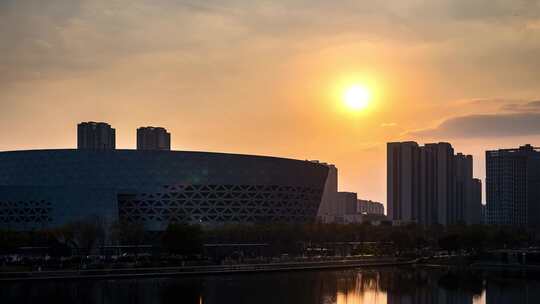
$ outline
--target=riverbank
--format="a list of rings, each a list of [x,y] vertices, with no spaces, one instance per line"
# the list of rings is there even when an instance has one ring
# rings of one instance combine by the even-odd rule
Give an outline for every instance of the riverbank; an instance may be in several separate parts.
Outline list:
[[[142,268],[118,269],[84,270],[52,271],[16,272],[0,272],[0,282],[17,281],[44,280],[92,280],[115,279],[148,278],[186,276],[210,275],[253,273],[301,271],[366,267],[382,267],[412,265],[419,260],[408,260],[389,258],[375,260],[339,260],[319,262],[304,262],[237,265],[204,266],[176,267]]]
[[[513,272],[540,273],[540,265],[536,264],[505,263],[500,262],[476,260],[467,260],[466,258],[454,259],[447,259],[443,260],[439,259],[430,259],[424,258],[419,260],[419,262],[415,265],[419,267],[432,268],[454,269],[478,271],[500,271],[504,272],[508,271]]]

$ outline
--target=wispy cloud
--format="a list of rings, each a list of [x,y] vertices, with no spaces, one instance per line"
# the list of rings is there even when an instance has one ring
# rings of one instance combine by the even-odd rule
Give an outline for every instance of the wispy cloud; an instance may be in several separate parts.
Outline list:
[[[443,52],[463,44],[468,41],[480,41],[486,45],[469,45],[460,56],[470,56],[478,51],[483,53],[496,45],[495,53],[502,52],[504,47],[511,45],[507,52],[516,52],[513,42],[524,39],[512,32],[502,32],[521,26],[530,31],[539,31],[529,24],[536,24],[540,18],[538,1],[491,1],[443,0],[426,3],[414,0],[361,2],[349,0],[333,2],[318,0],[304,0],[289,2],[259,2],[240,0],[224,2],[208,0],[195,1],[101,0],[53,0],[49,1],[31,0],[27,1],[5,0],[0,2],[0,48],[0,85],[11,80],[25,80],[29,78],[72,75],[71,72],[92,68],[100,68],[128,56],[151,52],[179,51],[191,54],[203,54],[212,50],[241,47],[248,44],[250,48],[274,42],[276,49],[287,48],[292,57],[295,45],[313,49],[315,40],[320,44],[344,35],[354,41],[370,40],[398,42],[411,47],[418,45],[424,47],[430,42],[449,41],[450,45],[443,45]],[[520,55],[524,59],[535,59],[540,42],[534,40],[524,40],[521,49],[534,49]],[[500,37],[488,37],[482,24],[489,24],[490,32],[501,32]],[[506,46],[492,41],[503,41]]]
[[[506,104],[501,107],[501,110],[505,111],[514,112],[540,112],[540,100],[535,100],[537,101],[533,101],[522,103],[516,103]]]
[[[418,138],[470,138],[493,137],[522,136],[540,134],[540,113],[502,113],[504,114],[476,115],[470,115],[450,118],[444,121],[436,127],[408,132],[408,135]]]

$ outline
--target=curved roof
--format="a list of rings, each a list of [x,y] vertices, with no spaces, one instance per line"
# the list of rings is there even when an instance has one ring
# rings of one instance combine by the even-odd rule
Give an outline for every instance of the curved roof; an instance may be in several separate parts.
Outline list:
[[[13,186],[102,186],[114,188],[135,188],[171,184],[236,184],[270,185],[274,184],[323,188],[328,169],[323,165],[307,161],[262,156],[201,152],[121,150],[95,151],[88,150],[63,149],[59,150],[36,150],[5,152],[0,152],[0,185]]]

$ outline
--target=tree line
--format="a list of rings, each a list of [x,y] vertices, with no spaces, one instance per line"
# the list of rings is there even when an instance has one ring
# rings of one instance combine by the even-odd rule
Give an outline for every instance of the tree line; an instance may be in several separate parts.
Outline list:
[[[297,255],[305,253],[306,248],[319,248],[330,247],[345,243],[361,244],[355,247],[356,252],[376,255],[399,254],[406,252],[432,251],[441,250],[448,252],[480,252],[491,249],[521,248],[538,245],[536,233],[519,228],[478,225],[457,225],[445,227],[439,226],[425,227],[413,224],[402,226],[373,226],[368,223],[360,224],[332,224],[314,223],[302,224],[280,223],[256,224],[233,224],[211,227],[181,223],[171,223],[164,232],[151,234],[145,231],[143,224],[124,222],[118,222],[107,225],[99,219],[88,219],[70,223],[54,229],[45,229],[23,232],[0,230],[0,253],[12,252],[18,248],[28,246],[49,248],[55,255],[66,255],[75,250],[88,253],[101,245],[123,245],[136,246],[148,244],[161,248],[165,253],[185,255],[199,255],[204,253],[204,244],[265,244],[272,255],[285,254]]]

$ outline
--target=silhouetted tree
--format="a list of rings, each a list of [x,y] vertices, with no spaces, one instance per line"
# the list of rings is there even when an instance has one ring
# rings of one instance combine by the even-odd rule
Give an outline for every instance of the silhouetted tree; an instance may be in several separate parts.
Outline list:
[[[167,228],[162,237],[162,243],[163,247],[173,254],[190,255],[194,255],[202,253],[203,239],[203,231],[200,225],[178,224],[170,224]]]
[[[460,247],[458,235],[454,234],[446,234],[439,238],[438,243],[439,247],[444,250],[446,250],[449,254],[458,250]]]
[[[112,240],[119,244],[126,245],[132,245],[137,246],[143,243],[145,234],[144,229],[144,225],[141,223],[134,223],[126,221],[118,221],[113,223],[110,227],[111,235]]]
[[[54,230],[54,233],[57,237],[59,241],[64,243],[64,244],[73,246],[78,249],[82,249],[85,253],[90,253],[97,243],[104,240],[105,236],[105,230],[103,221],[99,218],[95,217],[69,223]]]
[[[0,252],[11,252],[15,249],[22,246],[29,246],[30,240],[27,235],[27,234],[19,232],[8,230],[0,230]]]

